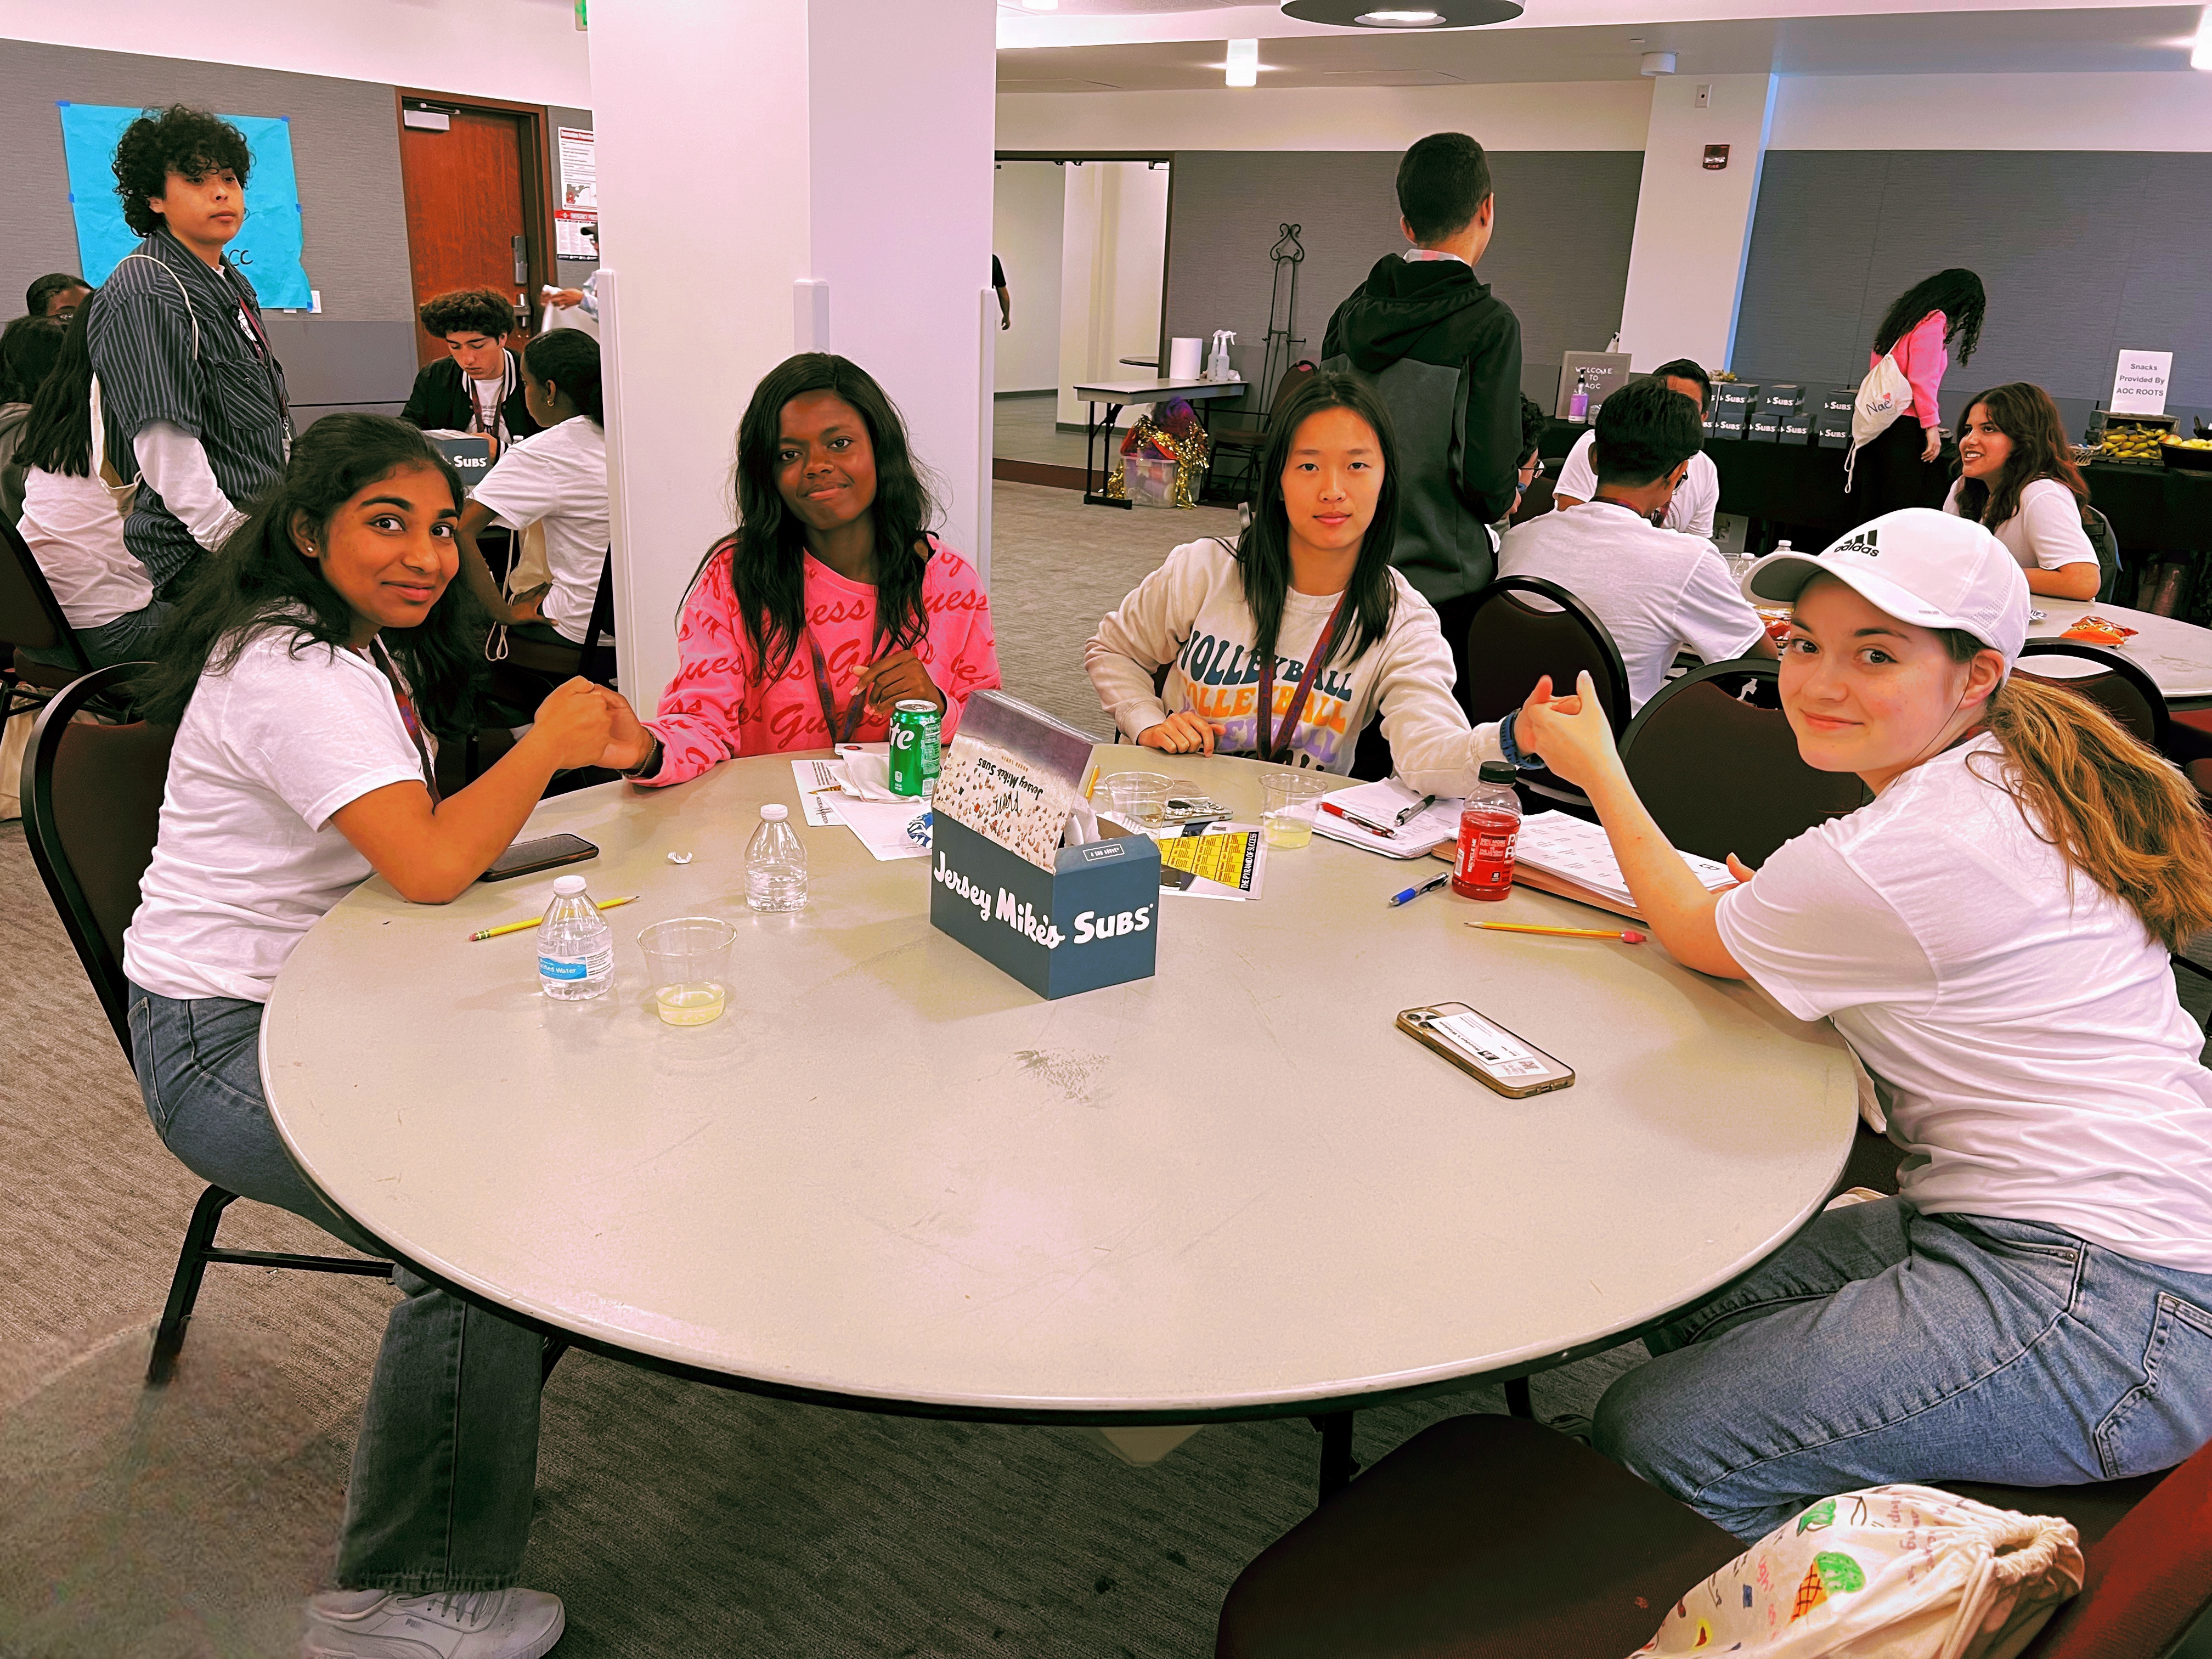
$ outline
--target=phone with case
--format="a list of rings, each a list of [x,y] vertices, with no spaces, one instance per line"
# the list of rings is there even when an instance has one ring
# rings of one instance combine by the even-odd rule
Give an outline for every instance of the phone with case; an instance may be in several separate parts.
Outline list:
[[[1401,1012],[1396,1019],[1397,1028],[1501,1095],[1516,1099],[1569,1086],[1576,1080],[1573,1070],[1462,1002],[1447,1002]]]
[[[573,834],[560,834],[514,843],[495,860],[480,878],[483,882],[495,882],[535,873],[597,857],[599,847]]]

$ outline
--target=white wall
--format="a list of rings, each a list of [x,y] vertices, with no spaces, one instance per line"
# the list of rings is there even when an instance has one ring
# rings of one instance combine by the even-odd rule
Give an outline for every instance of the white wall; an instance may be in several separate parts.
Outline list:
[[[1641,149],[1647,125],[1651,83],[1637,81],[1419,88],[1271,88],[1068,94],[1011,94],[998,97],[998,147],[1002,150],[1166,152],[1176,149],[1398,150],[1433,131],[1465,130],[1489,148],[1503,149],[1616,150]]]
[[[2212,75],[2197,72],[1782,76],[1769,145],[1779,149],[1966,149],[2200,151],[2212,149]]]
[[[1001,334],[998,343],[994,390],[999,392],[1049,390],[1057,383],[1060,352],[1064,190],[1060,167],[1049,161],[1007,161],[998,164],[995,177],[993,242],[1008,278],[1012,327]]]
[[[466,3],[426,3],[419,0],[222,0],[219,3],[179,4],[173,0],[96,0],[73,5],[43,0],[0,0],[0,37],[185,59],[217,62],[524,101],[589,108],[593,102],[586,34],[574,29],[571,0],[467,0]]]
[[[1065,185],[1057,419],[1068,424],[1084,422],[1087,410],[1069,389],[1079,380],[1124,380],[1150,377],[1153,371],[1118,362],[1121,356],[1157,356],[1164,276],[1169,168],[1137,162],[1091,162],[1060,169]]]
[[[1713,365],[1730,362],[1744,265],[1778,77],[1765,75],[1662,78],[1654,88],[1621,326],[1621,345],[1639,371],[1681,356]],[[1731,149],[1725,168],[1711,172],[1704,166],[1705,148],[1717,143]],[[1706,107],[1697,105],[1701,92],[1709,94]]]

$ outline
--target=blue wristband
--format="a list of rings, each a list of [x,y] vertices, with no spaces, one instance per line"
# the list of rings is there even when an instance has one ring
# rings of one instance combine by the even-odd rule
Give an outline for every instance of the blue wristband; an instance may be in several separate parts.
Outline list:
[[[1524,754],[1517,748],[1513,737],[1514,724],[1520,711],[1516,708],[1508,713],[1499,722],[1499,743],[1502,755],[1507,762],[1521,770],[1542,769],[1544,763],[1540,757]]]

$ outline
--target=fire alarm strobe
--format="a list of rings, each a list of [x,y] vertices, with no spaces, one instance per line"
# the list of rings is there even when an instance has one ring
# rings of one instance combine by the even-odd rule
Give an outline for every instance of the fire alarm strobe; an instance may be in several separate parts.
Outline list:
[[[1707,144],[1704,149],[1703,166],[1705,170],[1724,170],[1728,164],[1729,150],[1728,143]]]

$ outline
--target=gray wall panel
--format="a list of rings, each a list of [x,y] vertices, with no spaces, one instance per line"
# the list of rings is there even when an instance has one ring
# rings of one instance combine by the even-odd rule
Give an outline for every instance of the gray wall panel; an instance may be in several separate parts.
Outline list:
[[[1206,336],[1224,326],[1239,332],[1232,360],[1249,380],[1260,375],[1273,273],[1267,254],[1284,222],[1299,222],[1308,256],[1300,271],[1296,330],[1306,337],[1304,354],[1317,356],[1328,316],[1382,256],[1404,248],[1394,191],[1397,152],[1191,152],[1175,155],[1164,310],[1166,334]],[[1521,318],[1524,349],[1524,388],[1549,407],[1565,350],[1602,349],[1619,326],[1643,161],[1638,152],[1503,152],[1490,156],[1498,204],[1498,232],[1480,271]]]
[[[2176,353],[2169,409],[2192,411],[2212,404],[2212,155],[2100,152],[1773,151],[1765,158],[1733,366],[1744,380],[1855,380],[1863,374],[1873,333],[1888,302],[1916,280],[1947,265],[1965,264],[1981,274],[1990,299],[1980,349],[1970,364],[1954,364],[1945,383],[1944,414],[1954,424],[1975,390],[2021,379],[2049,389],[2077,431],[2094,404],[2109,395],[2117,352],[2123,347]]]
[[[416,325],[410,321],[351,322],[276,313],[264,319],[276,356],[283,365],[291,402],[296,407],[332,404],[361,405],[392,403],[393,414],[408,396],[416,368]]]

